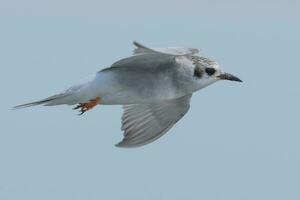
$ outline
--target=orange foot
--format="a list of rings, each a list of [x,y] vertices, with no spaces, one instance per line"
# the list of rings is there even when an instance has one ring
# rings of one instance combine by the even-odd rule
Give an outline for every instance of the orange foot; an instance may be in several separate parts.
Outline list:
[[[79,103],[76,107],[72,108],[75,109],[73,110],[80,109],[80,112],[82,112],[78,115],[81,115],[87,111],[93,108],[98,104],[102,101],[101,100],[100,97],[96,97],[95,99],[91,99],[89,102],[85,103]]]

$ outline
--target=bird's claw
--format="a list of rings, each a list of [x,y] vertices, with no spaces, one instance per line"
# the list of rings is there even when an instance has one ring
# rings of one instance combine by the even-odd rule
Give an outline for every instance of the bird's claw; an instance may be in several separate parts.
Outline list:
[[[81,115],[87,111],[87,109],[84,104],[85,103],[82,103],[78,104],[75,108],[74,106],[73,110],[81,109],[78,111],[81,112],[77,115]]]
[[[96,98],[91,100],[87,103],[79,103],[75,108],[74,106],[73,110],[81,109],[79,111],[81,112],[77,115],[81,115],[83,114],[87,111],[93,108],[98,104],[100,103],[100,97],[98,97]]]

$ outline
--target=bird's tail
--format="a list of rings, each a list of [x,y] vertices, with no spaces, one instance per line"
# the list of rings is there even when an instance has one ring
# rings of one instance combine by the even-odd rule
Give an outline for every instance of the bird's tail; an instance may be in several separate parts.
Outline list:
[[[74,104],[72,103],[68,103],[71,98],[72,94],[73,93],[60,93],[62,94],[57,94],[41,100],[28,103],[20,105],[13,107],[13,109],[19,109],[33,106],[42,105],[47,106],[51,106],[63,104]]]
[[[93,81],[95,77],[95,75],[88,77],[80,83],[71,87],[64,92],[57,94],[41,100],[28,103],[20,105],[13,107],[13,109],[18,109],[23,108],[40,105],[47,106],[52,106],[65,104],[68,105],[73,105],[88,102],[93,99],[98,97],[94,95],[93,87],[92,89],[90,86]]]

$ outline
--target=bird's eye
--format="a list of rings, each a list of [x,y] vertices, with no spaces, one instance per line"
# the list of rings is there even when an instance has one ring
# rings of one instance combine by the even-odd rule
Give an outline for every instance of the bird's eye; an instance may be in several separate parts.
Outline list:
[[[217,71],[213,68],[206,68],[205,71],[210,77],[212,75]]]

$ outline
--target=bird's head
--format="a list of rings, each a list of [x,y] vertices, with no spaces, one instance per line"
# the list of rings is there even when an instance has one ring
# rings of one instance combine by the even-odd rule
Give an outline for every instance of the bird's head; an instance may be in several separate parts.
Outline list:
[[[231,74],[224,72],[216,62],[204,57],[192,57],[192,61],[193,61],[195,67],[194,70],[194,74],[196,81],[197,81],[200,88],[198,89],[200,89],[220,80],[227,80],[232,81],[243,82],[239,78]]]

